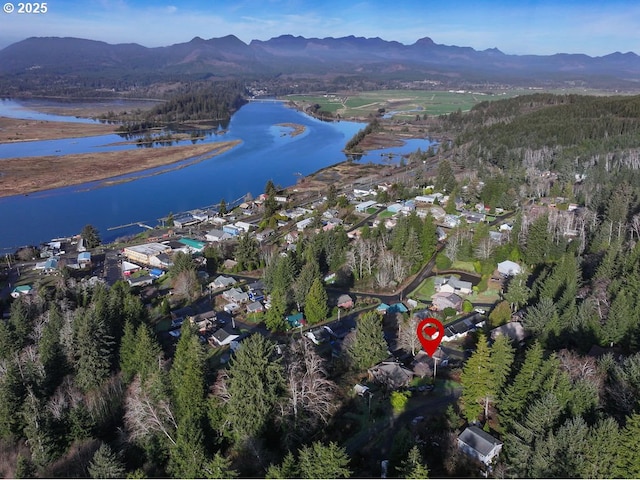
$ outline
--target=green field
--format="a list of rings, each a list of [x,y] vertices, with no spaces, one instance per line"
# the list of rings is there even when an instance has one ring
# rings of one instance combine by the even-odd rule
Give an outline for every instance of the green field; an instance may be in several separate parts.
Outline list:
[[[385,90],[351,93],[332,93],[309,95],[292,95],[284,97],[285,100],[290,100],[300,104],[319,104],[322,110],[341,115],[346,118],[355,117],[363,118],[377,113],[379,109],[384,108],[386,113],[395,112],[394,118],[401,119],[415,118],[415,114],[439,115],[454,112],[458,110],[467,111],[479,102],[498,100],[517,96],[543,92],[558,94],[565,94],[569,93],[589,95],[598,95],[603,93],[598,91],[573,88],[575,89],[554,89],[544,90],[512,89],[489,93],[477,92],[436,91],[420,90]]]
[[[501,99],[515,96],[522,92],[511,91],[492,95],[487,94],[466,92],[460,93],[444,91],[388,90],[380,90],[353,94],[295,95],[285,97],[285,99],[304,104],[320,104],[321,110],[339,114],[343,117],[366,117],[371,113],[375,114],[380,109],[385,109],[386,113],[397,112],[394,116],[400,118],[404,117],[411,118],[418,114],[437,115],[454,112],[458,110],[467,111],[480,101]]]

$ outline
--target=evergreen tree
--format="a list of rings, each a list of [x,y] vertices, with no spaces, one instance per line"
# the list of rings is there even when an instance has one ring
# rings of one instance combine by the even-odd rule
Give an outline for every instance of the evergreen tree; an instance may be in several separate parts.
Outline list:
[[[124,328],[124,332],[119,351],[119,355],[120,369],[122,372],[125,382],[129,382],[137,372],[136,349],[136,341],[137,342],[135,329],[131,321],[126,321]]]
[[[94,455],[88,468],[91,478],[96,479],[113,479],[124,478],[125,470],[124,464],[121,461],[109,446],[109,445],[103,442]]]
[[[174,407],[178,426],[182,419],[187,417],[201,419],[205,413],[203,409],[205,393],[205,369],[204,354],[202,347],[189,322],[185,322],[182,327],[180,339],[177,345],[173,363],[170,372],[170,380]]]
[[[231,361],[228,373],[227,383],[228,399],[225,406],[225,412],[226,420],[230,426],[235,439],[239,441],[261,434],[272,416],[273,410],[284,391],[283,368],[279,361],[274,358],[275,350],[275,345],[261,335],[251,335],[243,344]]]
[[[285,316],[287,309],[285,294],[279,289],[272,290],[270,297],[271,299],[271,306],[267,311],[265,317],[265,326],[272,332],[285,331],[288,326]]]
[[[136,342],[137,346],[135,358],[136,360],[136,370],[140,377],[143,383],[161,368],[160,363],[162,360],[162,350],[149,326],[145,324],[140,324],[137,329],[136,334]]]
[[[21,430],[23,425],[22,418],[18,413],[24,401],[26,390],[20,374],[20,369],[14,360],[7,362],[5,372],[0,378],[0,438],[9,438],[13,435],[16,435]]]
[[[109,376],[114,348],[114,342],[106,327],[104,320],[99,318],[97,313],[92,310],[80,312],[73,323],[76,330],[74,337],[76,364],[76,383],[82,390],[87,391],[98,387]]]
[[[427,262],[433,256],[436,251],[437,241],[437,227],[432,215],[428,214],[425,220],[422,228],[421,243],[423,258],[423,262]]]
[[[227,211],[227,207],[225,199],[224,198],[220,200],[218,210],[219,210],[219,214],[222,216],[226,215]]]
[[[216,452],[213,458],[207,462],[204,469],[206,474],[206,478],[213,479],[228,479],[237,478],[238,476],[237,472],[231,468],[231,461],[225,457],[220,452]]]
[[[49,320],[44,326],[41,337],[38,343],[38,349],[45,376],[43,387],[48,394],[53,392],[67,372],[67,361],[60,340],[60,333],[63,323],[61,314],[59,308],[55,304],[50,307],[48,312]]]
[[[531,295],[531,292],[526,283],[527,279],[527,274],[518,274],[510,279],[507,289],[504,295],[504,299],[509,303],[512,312],[519,310],[522,306],[526,305]]]
[[[259,248],[256,240],[247,233],[241,235],[235,250],[235,259],[238,263],[238,269],[250,271],[256,269],[259,264]]]
[[[530,265],[537,265],[545,262],[547,259],[551,250],[551,240],[548,228],[548,215],[541,215],[533,221],[529,227],[528,232],[526,245],[524,249],[525,260]]]
[[[519,420],[524,412],[525,407],[532,399],[536,397],[540,390],[545,377],[550,374],[551,363],[544,360],[544,353],[541,344],[536,342],[526,351],[524,361],[513,381],[504,391],[500,403],[501,422],[508,424]]]
[[[328,305],[327,307],[328,297],[324,287],[320,279],[316,278],[313,282],[310,289],[306,300],[304,309],[306,320],[312,325],[320,322],[326,318],[328,313]]]
[[[480,334],[478,339],[477,348],[465,364],[460,378],[462,385],[462,401],[464,405],[464,414],[468,422],[473,422],[479,419],[484,407],[486,421],[486,414],[489,402],[495,393],[495,377],[492,375],[490,358],[491,352],[484,335]]]
[[[168,470],[174,478],[203,478],[205,471],[206,455],[204,445],[204,439],[201,419],[191,412],[187,412],[178,422],[175,444],[170,446]]]
[[[414,445],[408,453],[406,458],[402,463],[399,469],[399,477],[409,479],[428,479],[428,469],[424,464],[423,458],[418,446]]]
[[[99,233],[97,229],[91,224],[86,224],[83,228],[81,232],[81,237],[84,241],[87,249],[92,249],[100,245],[101,241]]]
[[[384,338],[381,319],[376,311],[370,311],[361,315],[358,322],[356,331],[351,343],[347,348],[347,353],[351,366],[357,371],[363,371],[380,362],[388,357],[388,346]]]
[[[450,193],[454,190],[457,185],[454,172],[451,163],[447,160],[443,160],[439,162],[435,184],[436,189],[440,191],[444,191]]]
[[[620,439],[617,449],[616,461],[614,469],[615,473],[614,477],[627,478],[640,478],[640,457],[638,453],[640,446],[640,414],[635,413],[627,418],[625,427],[621,430]]]
[[[345,450],[332,441],[327,446],[319,442],[314,442],[309,446],[305,446],[300,449],[298,455],[298,467],[301,478],[311,479],[338,478],[350,478],[351,472],[348,467],[349,458]]]
[[[265,478],[270,479],[284,479],[299,478],[301,477],[299,471],[295,456],[289,451],[279,466],[271,465],[268,469]]]
[[[311,287],[315,280],[320,278],[320,269],[316,258],[312,255],[312,259],[306,262],[303,266],[296,280],[293,284],[293,298],[300,310],[305,304]]]
[[[491,371],[493,378],[493,382],[494,394],[498,394],[504,386],[510,374],[514,358],[514,349],[508,336],[502,335],[497,337],[492,346],[490,358],[491,362]]]

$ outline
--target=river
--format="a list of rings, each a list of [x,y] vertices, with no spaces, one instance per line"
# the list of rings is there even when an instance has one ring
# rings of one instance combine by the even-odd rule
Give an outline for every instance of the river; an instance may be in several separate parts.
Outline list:
[[[345,160],[344,145],[364,124],[352,122],[323,122],[290,108],[279,102],[250,102],[234,114],[225,130],[209,134],[202,142],[241,140],[241,144],[230,151],[184,168],[104,187],[98,183],[77,185],[25,195],[0,198],[0,253],[11,252],[22,245],[36,245],[54,238],[78,234],[83,226],[90,223],[98,229],[104,242],[112,241],[121,236],[140,232],[139,227],[107,231],[109,227],[136,222],[157,225],[158,219],[172,212],[176,213],[212,205],[224,198],[228,203],[249,192],[255,196],[262,192],[269,178],[277,185],[287,186],[295,183],[298,174],[307,175],[325,167]],[[0,145],[0,163],[3,158],[121,150],[125,156],[127,149],[141,148],[134,145],[113,145],[123,140],[118,134],[91,137],[7,144]],[[70,118],[30,111],[21,102],[0,100],[0,116],[65,121]],[[427,140],[411,140],[403,146],[371,152],[358,161],[380,163],[384,160],[380,152],[400,154],[409,153],[418,149],[426,150],[431,143]],[[301,135],[289,136],[290,129],[277,125],[285,123],[302,124],[306,129]],[[189,144],[191,139],[178,144]]]

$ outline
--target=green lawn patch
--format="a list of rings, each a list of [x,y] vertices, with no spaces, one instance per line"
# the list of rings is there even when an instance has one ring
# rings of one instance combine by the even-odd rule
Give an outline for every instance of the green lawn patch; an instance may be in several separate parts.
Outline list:
[[[433,294],[435,294],[434,277],[429,277],[423,281],[417,289],[412,292],[409,296],[422,299],[430,299]]]
[[[457,260],[452,263],[451,269],[456,270],[468,271],[469,272],[475,273],[474,265],[473,262],[467,261],[461,261]]]

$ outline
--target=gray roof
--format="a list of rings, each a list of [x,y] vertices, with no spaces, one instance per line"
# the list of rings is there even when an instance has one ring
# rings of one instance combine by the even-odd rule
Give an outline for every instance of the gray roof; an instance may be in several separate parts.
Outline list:
[[[495,446],[503,444],[499,440],[484,431],[476,426],[472,426],[465,429],[458,438],[463,442],[484,456],[489,455]]]

